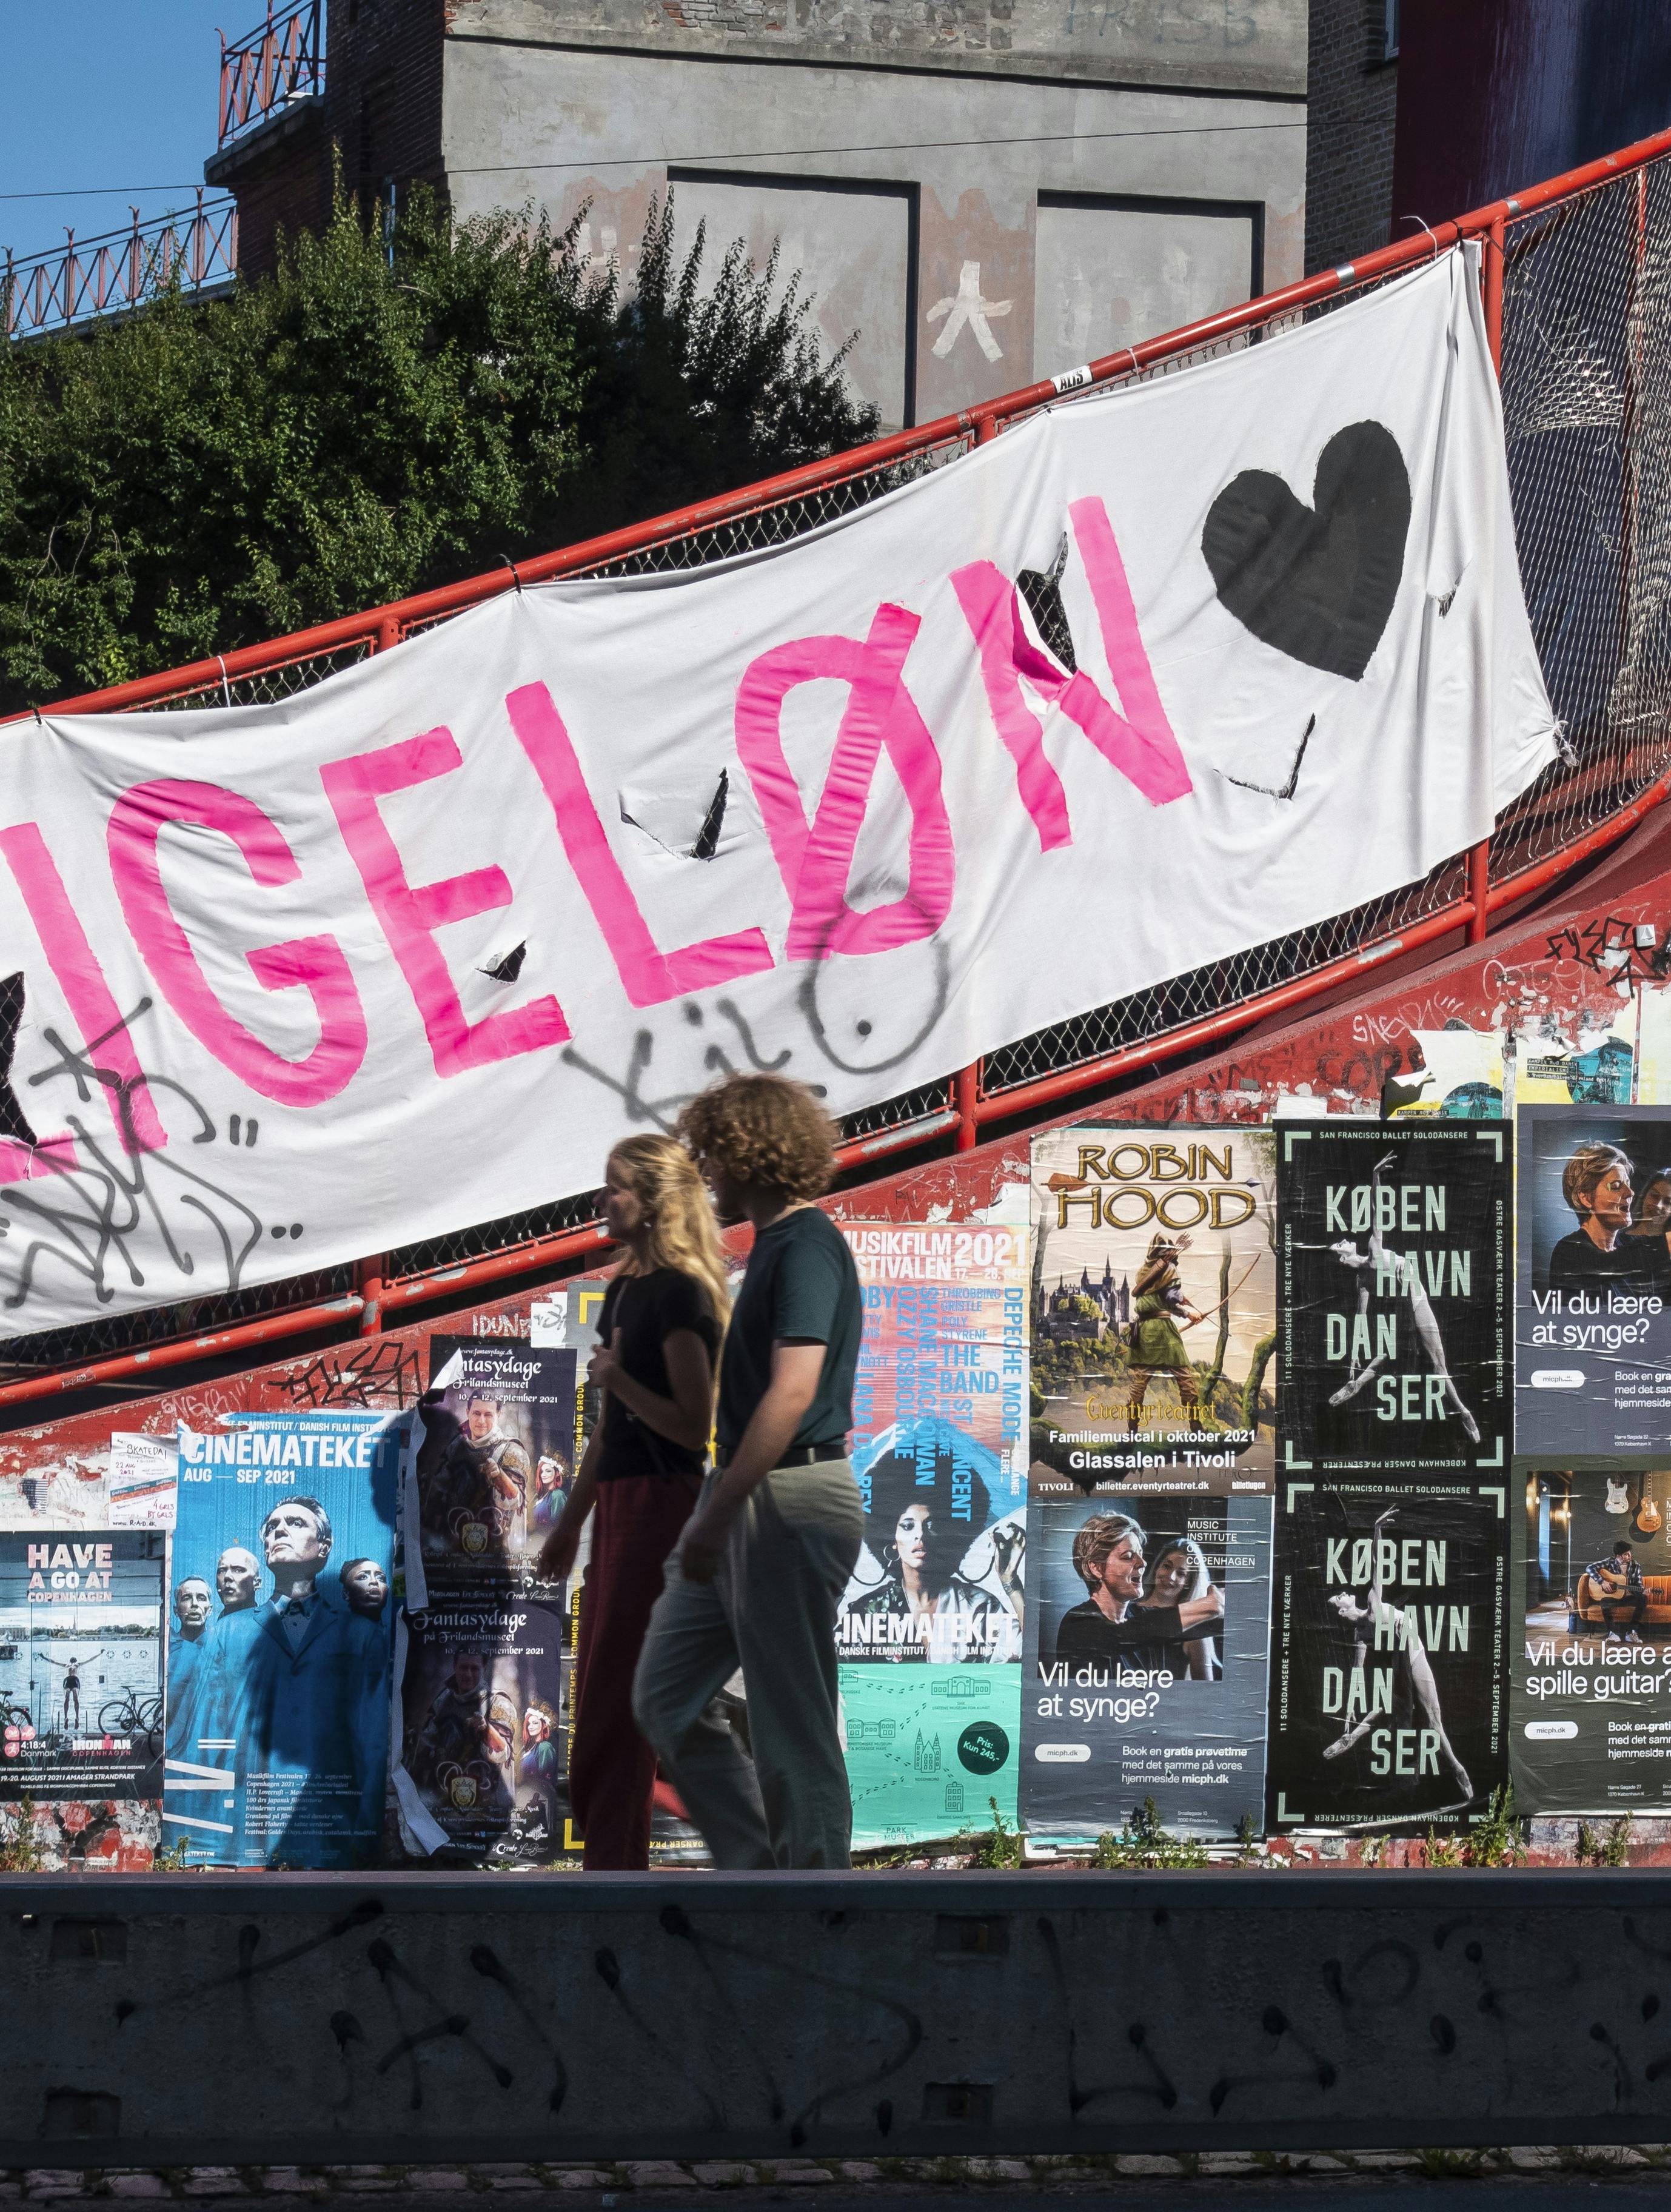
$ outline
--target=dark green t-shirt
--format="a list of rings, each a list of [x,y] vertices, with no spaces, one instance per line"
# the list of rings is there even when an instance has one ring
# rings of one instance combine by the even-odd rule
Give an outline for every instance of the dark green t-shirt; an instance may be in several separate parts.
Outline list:
[[[827,1348],[817,1392],[792,1441],[792,1448],[844,1443],[852,1425],[851,1397],[862,1331],[862,1304],[856,1269],[844,1239],[821,1210],[811,1206],[789,1212],[757,1236],[733,1310],[722,1358],[715,1435],[722,1462],[735,1450],[770,1381],[773,1346],[779,1340],[821,1341]]]

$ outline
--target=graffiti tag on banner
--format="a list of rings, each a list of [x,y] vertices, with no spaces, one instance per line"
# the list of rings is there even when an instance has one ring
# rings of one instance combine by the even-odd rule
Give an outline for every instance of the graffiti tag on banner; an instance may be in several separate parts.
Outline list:
[[[769,1067],[816,1085],[839,1116],[931,1083],[1004,1043],[1392,892],[1478,839],[1554,754],[1554,725],[1519,586],[1498,393],[1472,266],[1454,252],[1324,319],[1190,371],[1052,412],[791,543],[676,574],[571,580],[507,593],[270,707],[44,717],[9,734],[7,826],[0,827],[0,930],[18,965],[0,1000],[6,1198],[0,1286],[15,1334],[327,1269],[581,1191],[622,1134],[661,1126],[725,1069]],[[308,1403],[338,1399],[345,1382],[329,1360],[293,1384]]]
[[[838,1221],[860,1273],[866,1325],[854,1387],[851,1459],[866,1509],[865,1542],[837,1616],[836,1638],[856,1844],[896,1842],[989,1824],[989,1800],[1011,1820],[1016,1816],[1022,1626],[1024,1613],[1028,1235],[1018,1228]]]

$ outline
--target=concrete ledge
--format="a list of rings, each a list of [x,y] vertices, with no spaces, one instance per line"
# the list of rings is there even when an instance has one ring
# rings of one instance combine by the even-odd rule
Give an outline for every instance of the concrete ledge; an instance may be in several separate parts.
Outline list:
[[[0,1881],[0,1965],[9,2000],[0,2027],[0,2166],[17,2167],[690,2160],[1303,2150],[1537,2142],[1624,2143],[1662,2134],[1671,2087],[1671,1877],[1656,1872],[1397,1874],[812,1875],[114,1877]]]

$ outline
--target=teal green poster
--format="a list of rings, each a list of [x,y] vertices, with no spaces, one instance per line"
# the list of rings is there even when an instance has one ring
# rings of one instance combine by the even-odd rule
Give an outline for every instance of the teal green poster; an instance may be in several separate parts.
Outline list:
[[[993,1799],[1010,1826],[1016,1826],[1020,1728],[1021,1667],[930,1663],[914,1665],[842,1664],[840,1670],[856,1850],[991,1828]]]

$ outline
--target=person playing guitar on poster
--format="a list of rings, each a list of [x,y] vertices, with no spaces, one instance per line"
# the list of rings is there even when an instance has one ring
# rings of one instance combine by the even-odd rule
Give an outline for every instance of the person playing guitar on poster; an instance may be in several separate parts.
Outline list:
[[[1628,1540],[1616,1542],[1610,1558],[1591,1562],[1586,1569],[1602,1617],[1610,1630],[1616,1626],[1615,1615],[1621,1611],[1628,1614],[1626,1641],[1641,1643],[1638,1627],[1645,1612],[1647,1601],[1641,1571]]]

